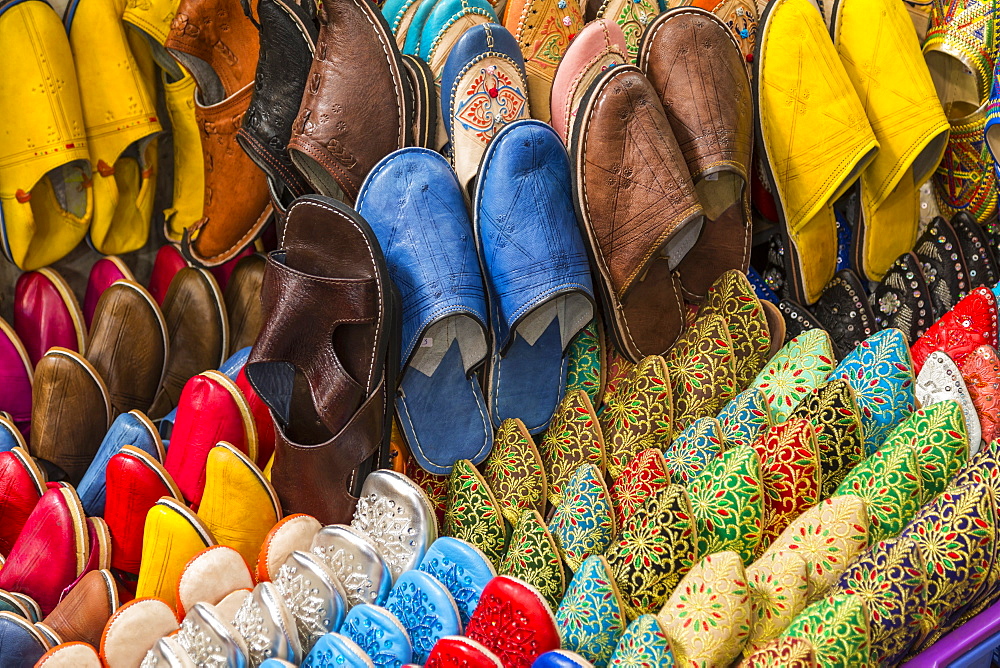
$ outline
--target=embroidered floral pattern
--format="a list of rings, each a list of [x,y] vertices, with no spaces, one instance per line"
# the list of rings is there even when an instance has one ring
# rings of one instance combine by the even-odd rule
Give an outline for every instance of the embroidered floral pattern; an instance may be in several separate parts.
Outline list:
[[[844,494],[857,496],[865,502],[869,518],[868,525],[869,541],[873,543],[897,536],[914,515],[919,507],[922,496],[919,467],[914,450],[905,448],[891,448],[885,451],[880,450],[852,470],[834,493],[833,498]]]
[[[922,610],[926,604],[923,565],[918,546],[911,540],[896,538],[873,545],[871,549],[853,561],[833,588],[831,594],[845,594],[857,597],[864,601],[868,611],[871,658],[875,665],[898,665],[921,633]]]
[[[794,550],[778,550],[767,553],[746,569],[746,573],[750,596],[751,612],[750,620],[751,630],[744,653],[750,654],[781,634],[808,602],[808,591],[807,564]]]
[[[562,648],[576,652],[596,665],[606,665],[614,650],[618,639],[625,630],[627,621],[625,615],[624,606],[605,557],[595,555],[587,558],[574,576],[556,614],[556,621],[562,640]]]
[[[866,454],[858,408],[850,385],[842,379],[833,379],[807,394],[789,417],[809,420],[814,430],[816,439],[821,471],[821,497],[825,498],[833,493],[851,469],[866,458]]]
[[[605,400],[616,391],[618,386],[631,372],[636,365],[617,352],[613,348],[609,348],[608,361],[608,365],[606,377]]]
[[[500,129],[505,125],[521,118],[527,111],[527,101],[523,82],[515,79],[504,69],[495,63],[482,67],[466,88],[462,99],[458,100],[455,110],[455,121],[471,132],[484,144],[489,143]]]
[[[672,482],[680,484],[692,481],[704,472],[712,459],[718,455],[723,448],[723,442],[719,422],[713,417],[704,417],[694,421],[675,438],[673,442],[663,453]]]
[[[603,553],[611,543],[615,528],[611,497],[600,473],[593,465],[583,465],[577,469],[570,481],[563,503],[557,507],[549,528],[568,567],[575,571],[589,555]]]
[[[881,448],[886,449],[898,447],[911,448],[915,452],[921,478],[922,503],[928,502],[945,489],[948,483],[966,462],[968,449],[962,410],[957,402],[949,400],[918,410],[891,432]]]
[[[593,320],[578,333],[570,343],[567,352],[567,380],[566,387],[567,393],[579,390],[585,391],[594,406],[600,405],[603,393],[604,371],[604,353],[601,342],[600,330],[597,321]]]
[[[671,668],[675,665],[666,636],[655,616],[646,614],[639,617],[626,628],[608,664],[612,668]]]
[[[770,361],[750,385],[762,391],[768,404],[771,418],[775,424],[785,421],[792,411],[806,394],[826,381],[834,367],[834,355],[829,335],[821,329],[811,329],[790,340]]]
[[[1000,442],[986,444],[951,481],[948,491],[956,491],[966,486],[989,487],[995,500],[1000,498]],[[1000,542],[994,542],[995,552],[990,570],[980,589],[961,613],[963,619],[978,613],[989,604],[995,601],[1000,591]]]
[[[672,592],[680,580],[692,566],[696,555],[696,532],[689,499],[686,491],[682,486],[672,485],[655,497],[650,499],[630,517],[606,553],[607,558],[626,605],[629,618],[657,610]]]
[[[959,365],[960,370],[980,421],[982,443],[992,443],[1000,434],[1000,360],[995,349],[989,346],[980,346]]]
[[[733,349],[725,320],[717,314],[699,318],[694,326],[686,331],[665,359],[671,384],[673,401],[673,431],[678,434],[697,418],[715,416],[723,406],[735,396],[736,390]]]
[[[817,664],[815,654],[812,645],[807,641],[799,638],[779,637],[759,648],[739,665],[743,668],[774,668],[778,666],[785,668],[815,668]]]
[[[548,480],[548,498],[552,505],[559,505],[563,499],[564,489],[573,472],[582,464],[591,463],[603,471],[605,463],[604,439],[601,428],[587,394],[581,390],[566,395],[552,418],[539,449]]]
[[[722,436],[727,446],[733,446],[752,445],[760,435],[772,426],[771,420],[766,398],[760,390],[752,387],[740,393],[721,410],[717,418],[719,422]]]
[[[824,598],[807,607],[792,623],[786,633],[788,637],[804,639],[813,645],[818,665],[836,668],[866,668],[870,665],[867,615],[863,601],[854,596],[839,595]]]
[[[661,8],[656,0],[610,0],[604,3],[596,18],[612,18],[621,28],[625,38],[629,62],[634,62],[638,52],[638,47],[642,34],[649,22],[661,12]]]
[[[461,539],[480,549],[494,565],[499,564],[506,550],[508,537],[506,525],[499,509],[499,505],[492,491],[473,464],[467,460],[458,460],[449,479],[448,505],[445,516],[444,533],[449,536]]]
[[[866,453],[871,454],[878,448],[890,430],[912,412],[914,407],[914,371],[908,354],[906,338],[898,329],[884,329],[859,344],[841,363],[830,377],[844,379],[850,384],[855,393],[864,430]]]
[[[408,452],[404,462],[404,474],[421,487],[434,508],[439,523],[443,522],[447,504],[449,485],[449,476],[431,474],[420,467]]]
[[[750,563],[758,549],[762,534],[764,518],[764,500],[759,459],[754,450],[748,446],[742,446],[728,451],[712,461],[706,472],[687,485],[697,528],[697,554],[707,554],[730,549],[739,554],[744,563]]]
[[[623,473],[613,484],[610,491],[618,527],[622,525],[647,499],[665,489],[669,484],[667,466],[662,453],[657,449],[651,448],[641,452],[633,458]]]
[[[743,391],[763,368],[770,349],[770,334],[764,310],[745,274],[737,270],[729,270],[719,277],[708,292],[700,313],[704,317],[714,314],[723,317],[726,322],[732,345],[734,364],[734,380],[736,391]],[[754,30],[757,23],[754,18]]]
[[[504,517],[513,525],[517,523],[522,512],[531,509],[543,511],[545,506],[547,485],[541,457],[524,424],[518,419],[507,419],[502,422],[495,435],[493,447],[484,465],[483,477],[494,493]]]
[[[499,574],[513,576],[533,586],[538,590],[553,609],[558,606],[566,585],[562,563],[555,541],[537,511],[531,510],[523,513],[513,532],[507,552],[498,569]]]
[[[608,457],[607,468],[612,478],[618,478],[631,459],[640,451],[654,447],[663,448],[671,442],[672,404],[666,366],[662,356],[648,356],[635,366],[608,396],[600,418],[601,429],[604,434]]]
[[[789,523],[807,508],[817,503],[820,497],[820,469],[817,448],[812,428],[806,420],[794,419],[771,428],[757,440],[753,447],[760,459],[762,485],[764,494],[764,517],[761,544],[767,546],[782,532]]]
[[[806,562],[810,601],[825,593],[841,574],[845,568],[868,544],[868,533],[866,523],[866,511],[864,503],[856,496],[844,495],[823,501],[797,517],[765,553],[784,552],[794,553]]]
[[[926,647],[948,631],[963,606],[985,580],[989,572],[995,548],[992,544],[996,537],[995,503],[989,487],[970,485],[954,491],[947,491],[922,509],[902,533],[902,537],[913,540],[919,547],[924,564],[924,575],[927,588],[927,602],[922,621],[924,631],[928,635],[921,644]]]
[[[739,655],[749,634],[750,614],[749,593],[742,561],[736,553],[727,551],[709,555],[696,564],[680,583],[657,616],[667,637],[676,660],[684,665],[705,668],[728,665]]]

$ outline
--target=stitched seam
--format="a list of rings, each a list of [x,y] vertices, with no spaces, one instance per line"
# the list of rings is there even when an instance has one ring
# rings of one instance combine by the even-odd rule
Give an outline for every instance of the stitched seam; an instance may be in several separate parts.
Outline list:
[[[275,0],[274,4],[287,14],[294,24],[296,28],[309,46],[311,52],[315,53],[315,43],[306,32],[297,15],[296,15],[279,0]]]
[[[286,182],[283,185],[289,186],[289,182],[295,183],[294,187],[288,187],[297,197],[303,194],[297,186],[298,178],[289,171],[286,166],[281,163],[273,156],[263,143],[258,140],[242,127],[237,133],[237,137],[241,137],[255,148],[257,156],[263,159],[283,177]]]
[[[257,221],[237,242],[221,253],[208,257],[203,257],[202,259],[209,262],[233,252],[233,249],[243,246],[251,238],[257,235],[269,216],[263,215],[271,208],[269,204],[259,215]],[[190,240],[185,243],[192,255],[197,255]],[[207,220],[203,215],[199,222]]]
[[[601,52],[592,57],[574,78],[570,81],[567,92],[568,94],[565,103],[565,123],[568,135],[571,122],[573,99],[583,77],[599,60],[610,54],[620,55],[623,60],[623,64],[627,63],[627,56],[616,49],[605,47]],[[607,26],[602,24],[603,29],[607,34]]]
[[[313,159],[325,168],[343,190],[347,191],[350,189],[342,187],[346,184],[352,190],[356,189],[358,185],[347,170],[339,163],[329,157],[329,152],[315,140],[300,135],[292,140],[289,145],[289,149],[298,151]]]
[[[299,206],[308,205],[316,206],[345,219],[360,233],[368,250],[372,269],[374,274],[380,278],[388,278],[380,276],[377,264],[374,260],[374,254],[368,236],[352,217],[318,200],[306,200],[297,202],[290,207],[288,213],[290,217],[293,210]],[[374,355],[370,366],[366,388],[371,386],[372,377],[374,372],[375,360]],[[378,311],[380,315],[383,314],[383,304],[382,289],[376,291],[378,299]],[[380,317],[377,326],[378,330],[382,328],[382,318]],[[333,358],[339,360],[335,354]]]
[[[391,48],[387,48],[384,38],[385,36],[377,20],[373,19],[369,12],[371,5],[367,3],[360,3],[363,9],[362,14],[372,27],[378,36],[379,43],[383,52],[391,74],[394,70]],[[396,101],[398,116],[400,120],[399,128],[397,136],[398,141],[397,145],[401,147],[405,145],[405,116],[401,102],[405,94],[403,90],[400,76],[392,76],[393,84],[396,91]],[[395,46],[395,40],[391,43]]]
[[[404,396],[399,396],[400,400],[398,403],[402,405],[406,419],[410,426],[415,437],[417,433],[417,431]],[[484,410],[484,402],[476,401],[477,407],[479,411],[485,431],[489,432],[490,419]],[[426,455],[420,441],[415,439],[414,447],[424,458],[427,461],[438,466],[447,467],[434,461]],[[468,459],[474,459],[478,457],[492,445],[487,437],[487,439],[476,454]],[[475,395],[475,388],[473,387],[473,395]],[[406,439],[408,444],[410,439]],[[470,385],[473,383],[470,379]]]
[[[490,13],[483,9],[474,7],[466,7],[464,12],[449,20],[439,31],[437,35],[428,50],[428,62],[443,39],[445,33],[455,23],[462,18],[469,15],[481,15],[492,21],[493,17]]]

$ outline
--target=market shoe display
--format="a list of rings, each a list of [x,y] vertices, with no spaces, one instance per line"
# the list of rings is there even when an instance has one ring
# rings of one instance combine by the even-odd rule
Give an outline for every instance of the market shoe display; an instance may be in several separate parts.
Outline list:
[[[313,539],[323,526],[314,518],[304,514],[294,514],[281,519],[268,533],[262,545],[256,565],[255,579],[259,582],[272,581],[277,574],[278,570],[292,552],[297,550],[307,552],[312,548]]]
[[[1,611],[0,617],[0,652],[4,657],[5,662],[16,668],[32,668],[52,646],[49,640],[29,621],[17,615],[6,611]]]
[[[667,373],[670,378],[673,408],[673,433],[680,433],[697,419],[716,415],[736,394],[734,353],[727,323],[718,315],[710,314],[696,320],[681,337],[665,358]]]
[[[206,371],[191,378],[182,390],[164,466],[174,478],[186,499],[196,506],[201,502],[207,481],[206,467],[210,452],[222,441],[245,454],[253,462],[257,455],[257,443],[255,425],[246,400],[234,383],[226,376],[216,371]]]
[[[498,502],[478,470],[467,460],[458,460],[448,480],[447,503],[443,528],[445,535],[466,541],[482,552],[494,567],[498,567],[506,551],[509,539],[509,532]]]
[[[754,65],[755,98],[760,110],[755,117],[765,179],[776,196],[785,248],[784,264],[794,298],[805,305],[814,303],[836,272],[837,231],[832,204],[861,176],[877,154],[879,144],[838,53],[828,37],[822,15],[806,0],[784,0],[769,4],[761,16]]]
[[[968,439],[968,448],[970,455],[978,452],[982,444],[982,433],[978,415],[968,389],[956,364],[945,352],[935,351],[928,356],[916,380],[915,387],[915,399],[924,409],[944,401],[952,400],[958,403],[964,416],[965,429]]]
[[[165,496],[157,501],[147,513],[142,543],[142,554],[135,594],[137,598],[149,597],[160,598],[174,609],[178,607],[177,583],[188,561],[201,550],[216,544],[204,523],[181,502]],[[197,609],[197,603],[189,613]]]
[[[737,270],[727,270],[709,287],[704,302],[699,310],[699,315],[706,318],[712,314],[722,317],[726,323],[733,352],[734,380],[737,393],[743,391],[763,367],[769,358],[772,345],[770,328],[765,308],[754,292],[753,288],[743,273]]]
[[[189,267],[182,269],[174,276],[162,304],[162,311],[171,352],[165,361],[162,381],[148,413],[154,420],[163,417],[177,406],[184,385],[193,376],[203,371],[216,368],[226,360],[229,344],[228,318],[222,293],[214,277],[205,269]]]
[[[835,353],[840,360],[865,339],[876,332],[876,322],[866,297],[866,292],[857,275],[850,269],[844,269],[837,272],[833,279],[826,287],[817,302],[810,307],[810,312],[830,335]]]
[[[13,327],[25,348],[32,365],[36,365],[50,348],[59,347],[80,353],[84,353],[86,346],[86,331],[83,312],[70,286],[60,274],[51,269],[44,268],[39,270],[25,273],[19,276],[14,289],[14,308]]]
[[[202,602],[216,605],[233,592],[252,588],[254,584],[250,569],[237,551],[229,547],[221,545],[214,545],[198,552],[185,565],[176,584],[177,606],[178,616],[182,617],[198,603]]]
[[[411,32],[421,26],[416,50],[406,52],[411,53],[426,62],[434,75],[436,82],[441,83],[444,69],[449,55],[456,46],[460,37],[472,27],[487,23],[499,24],[494,8],[488,0],[448,0],[440,2],[430,0],[425,4],[421,2],[421,8],[426,9],[426,14],[419,9],[408,32]],[[444,128],[442,122],[438,130],[437,145],[433,148],[440,148],[442,140],[447,141],[447,134],[442,137],[441,132]],[[408,37],[407,45],[411,44]]]
[[[91,326],[86,358],[107,385],[112,407],[117,415],[135,409],[145,412],[150,406],[162,379],[165,364],[169,356],[169,339],[162,312],[150,294],[136,282],[118,281],[105,291],[98,302]]]
[[[703,300],[710,286],[728,269],[745,271],[749,262],[750,236],[750,186],[753,104],[749,74],[734,34],[722,20],[705,10],[692,8],[665,13],[648,25],[639,47],[638,64],[657,91],[688,168],[705,216],[701,233],[677,269],[686,297],[698,301]],[[696,88],[703,89],[704,95],[691,95]],[[693,58],[685,57],[690,53],[699,54]]]
[[[608,70],[592,86],[581,106],[568,141],[575,170],[574,192],[579,220],[586,237],[606,315],[605,324],[618,350],[635,363],[645,355],[665,353],[679,338],[684,325],[679,280],[673,272],[697,239],[703,224],[703,212],[682,155],[654,88],[636,67],[621,66]],[[631,194],[625,199],[617,195],[623,190]]]
[[[504,665],[519,668],[528,668],[538,656],[549,650],[556,649],[560,646],[560,638],[555,618],[542,597],[534,588],[514,578],[499,576],[491,581],[484,590],[479,604],[466,628],[467,637],[480,643],[496,655]]]
[[[982,443],[991,444],[1000,434],[998,421],[1000,418],[1000,360],[995,349],[985,345],[978,348],[965,358],[959,368],[973,404],[977,412],[982,433]]]
[[[556,612],[556,621],[562,640],[562,649],[577,652],[587,661],[606,665],[615,649],[617,639],[624,633],[627,623],[625,608],[606,559],[595,554],[584,561],[573,577]],[[596,608],[602,611],[600,615],[593,615],[588,613]],[[564,663],[554,663],[549,665],[568,665]],[[543,659],[538,659],[534,665],[538,665]]]
[[[65,642],[53,647],[45,653],[36,665],[51,668],[68,668],[72,667],[89,668],[103,668],[97,652],[90,644],[79,642]]]
[[[190,266],[176,246],[167,243],[157,251],[147,285],[147,289],[161,309],[173,277],[183,268]]]
[[[459,611],[448,589],[433,576],[421,571],[412,571],[400,576],[389,595],[385,605],[386,610],[396,616],[407,632],[411,641],[414,661],[426,661],[434,646],[442,637],[458,635],[461,629]],[[435,619],[431,625],[425,624],[428,618]]]
[[[307,511],[322,522],[348,522],[358,501],[355,495],[368,468],[384,460],[390,434],[390,394],[395,384],[400,328],[400,305],[375,236],[361,216],[328,198],[310,197],[302,199],[288,211],[283,253],[269,257],[262,297],[267,318],[245,369],[248,379],[275,416],[277,442],[271,477],[285,513]],[[316,329],[312,305],[320,306],[330,314],[324,326]],[[314,337],[315,346],[302,346],[302,335]],[[335,244],[333,253],[322,244]]]
[[[65,588],[70,585],[84,572],[89,556],[87,525],[80,502],[72,488],[58,487],[47,491],[42,495],[8,554],[0,575],[0,589],[24,593],[37,602],[43,615],[48,615],[56,606]],[[42,557],[47,567],[40,570],[36,564]]]
[[[949,127],[930,74],[912,30],[912,23],[902,5],[891,0],[844,0],[829,11],[830,32],[842,64],[860,99],[880,148],[875,158],[865,169],[860,180],[861,209],[853,252],[853,264],[860,276],[879,281],[898,255],[909,251],[917,237],[919,222],[919,201],[917,190],[933,174],[947,147]]]
[[[551,111],[551,125],[565,142],[574,123],[581,100],[595,79],[608,68],[629,62],[625,38],[617,24],[609,17],[588,22],[567,47],[553,77],[550,103]]]
[[[0,385],[0,408],[9,420],[24,437],[28,434],[31,418],[31,404],[33,377],[33,366],[25,348],[13,328],[0,317],[0,377],[3,381]]]
[[[925,277],[930,291],[929,295],[935,321],[941,318],[970,290],[963,253],[956,232],[944,218],[936,217],[928,226],[916,243],[913,251],[922,265]]]
[[[532,435],[544,430],[563,396],[567,364],[566,351],[572,338],[594,317],[594,299],[586,253],[578,228],[569,187],[570,171],[567,155],[556,133],[540,121],[517,121],[498,131],[483,156],[474,202],[474,227],[490,305],[493,349],[486,371],[487,405],[495,427],[507,418],[520,417]],[[510,244],[513,235],[519,243]]]
[[[107,468],[111,459],[128,446],[143,451],[158,462],[162,462],[165,456],[165,449],[159,434],[150,419],[140,411],[132,411],[120,415],[114,420],[103,439],[92,461],[76,487],[87,516],[103,516],[106,497],[106,482]]]
[[[976,288],[950,311],[929,327],[925,334],[912,344],[910,350],[913,361],[914,370],[919,373],[929,354],[936,350],[944,351],[955,363],[959,364],[978,347],[985,344],[997,347],[998,330],[997,325],[997,298],[991,291],[984,288]]]
[[[415,147],[436,148],[440,123],[440,101],[434,75],[427,63],[412,54],[402,54],[402,61],[408,77],[412,99],[411,124],[412,142]]]
[[[783,319],[785,326],[785,338],[783,342],[787,343],[800,335],[813,329],[825,331],[821,324],[809,310],[802,305],[790,299],[783,299],[778,303],[777,308]]]
[[[258,237],[270,216],[266,176],[237,144],[235,135],[242,123],[251,100],[253,85],[252,81],[210,104],[204,96],[195,98],[195,117],[202,146],[204,167],[204,195],[202,217],[184,229],[181,247],[186,259],[199,266],[216,267],[239,255]]]
[[[179,66],[172,56],[164,55],[178,71],[172,74],[169,69],[162,73],[164,99],[171,125],[174,150],[173,200],[170,207],[164,211],[164,236],[171,244],[180,244],[186,229],[200,220],[203,216],[205,192],[205,163],[201,137],[195,113],[195,98],[197,87],[195,77]],[[124,21],[129,22],[127,9]]]
[[[43,623],[50,628],[65,642],[85,642],[96,648],[100,645],[101,637],[107,622],[120,605],[118,586],[109,570],[96,570],[88,573],[66,594],[55,608],[44,618]]]
[[[228,354],[233,354],[253,344],[262,326],[263,315],[260,295],[266,263],[265,258],[257,253],[239,260],[223,292],[224,312],[228,319]]]
[[[562,58],[569,45],[584,28],[584,21],[580,4],[575,0],[522,0],[507,3],[504,10],[504,24],[518,42],[524,59],[530,105],[533,117],[548,123],[551,117],[550,102],[554,76]]]
[[[653,355],[644,359],[631,369],[614,390],[608,394],[599,422],[606,453],[607,470],[612,479],[617,479],[633,457],[642,450],[652,447],[664,448],[672,439],[673,410],[670,384],[666,365],[662,357]]]
[[[113,614],[106,624],[99,643],[100,656],[109,668],[126,668],[139,664],[147,653],[159,639],[179,629],[175,611],[162,600],[154,598],[142,598],[125,603]]]
[[[600,470],[592,464],[585,464],[578,467],[570,479],[566,489],[565,499],[557,506],[548,526],[555,540],[563,561],[570,572],[575,572],[589,555],[602,554],[610,547],[617,527],[613,500]]]
[[[541,513],[545,510],[549,482],[542,457],[531,436],[522,422],[518,419],[504,420],[496,432],[490,453],[483,465],[483,478],[495,495],[504,517],[511,525],[515,524],[523,511],[533,509]]]
[[[93,210],[88,240],[97,251],[106,254],[118,254],[139,250],[148,238],[155,185],[150,150],[154,136],[162,130],[156,114],[156,108],[128,42],[121,17],[125,9],[125,0],[73,0],[66,10],[65,24],[73,52],[91,161],[95,172],[92,176]]]
[[[90,465],[111,422],[112,416],[112,404],[107,387],[93,365],[76,353],[59,347],[49,351],[37,365],[32,401],[33,416],[37,419],[30,435],[30,452],[35,456],[57,467],[55,473],[77,483]]]
[[[458,39],[448,56],[441,73],[441,106],[444,125],[449,142],[448,153],[462,187],[471,192],[487,148],[503,127],[518,120],[530,117],[527,82],[523,59],[518,43],[504,27],[494,23],[485,23],[470,28]]]
[[[433,543],[419,565],[418,570],[428,573],[448,589],[457,608],[463,628],[467,625],[480,600],[484,588],[496,575],[494,567],[481,552],[467,542],[450,537],[442,536]]]
[[[132,271],[121,258],[114,256],[108,256],[99,259],[91,268],[88,278],[86,290],[83,302],[82,316],[85,324],[84,335],[92,323],[94,313],[100,297],[114,282],[121,280],[136,281]],[[84,348],[77,349],[82,352]]]
[[[1000,274],[995,253],[984,230],[971,216],[964,212],[960,212],[951,219],[950,223],[958,239],[966,266],[969,289],[994,286],[1000,279]]]
[[[930,289],[924,276],[922,264],[914,253],[909,252],[900,256],[888,269],[882,279],[870,293],[869,299],[875,319],[875,325],[878,329],[895,328],[903,332],[907,340],[911,344],[921,337],[934,320],[933,315]]]
[[[398,423],[407,446],[417,463],[428,472],[444,476],[459,458],[480,464],[489,452],[495,435],[478,373],[473,372],[487,359],[487,303],[473,230],[457,178],[443,157],[426,149],[410,148],[396,152],[378,164],[367,178],[358,197],[357,208],[381,243],[391,279],[400,290],[403,317],[400,382],[394,400]]]
[[[514,577],[534,587],[542,596],[553,610],[558,606],[566,589],[566,577],[559,548],[541,516],[537,511],[530,510],[524,512],[518,522],[514,525],[506,553],[498,568],[498,574]]]
[[[16,447],[11,450],[0,454],[0,483],[4,492],[0,500],[0,555],[9,555],[17,539],[42,495],[46,492],[45,477],[40,469],[24,448]]]
[[[90,151],[74,60],[66,30],[55,11],[45,2],[7,3],[0,12],[0,33],[13,52],[24,54],[24,58],[5,58],[0,78],[5,82],[0,97],[0,122],[6,130],[0,149],[0,238],[5,256],[22,270],[35,270],[59,260],[77,246],[87,233],[94,210],[94,190],[87,185],[91,180]],[[57,86],[47,85],[51,81],[59,81]]]
[[[157,459],[140,449],[130,446],[126,446],[109,460],[105,471],[106,491],[103,515],[111,536],[111,565],[116,571],[134,575],[139,573],[142,554],[144,526],[148,512],[161,498],[166,497],[181,502],[183,498],[176,484]]]
[[[294,124],[288,148],[292,161],[318,193],[332,197],[342,197],[353,203],[364,179],[377,162],[394,150],[410,145],[409,129],[410,103],[401,57],[384,18],[374,5],[356,0],[342,0],[337,4],[324,4],[320,11],[320,31],[305,93]],[[380,128],[375,135],[366,130],[371,127]],[[354,67],[358,63],[365,63],[365,67]]]
[[[625,39],[627,59],[625,62],[630,64],[635,62],[639,52],[640,44],[644,31],[654,18],[670,7],[672,3],[662,0],[643,0],[639,2],[620,0],[586,0],[583,4],[585,20],[589,22],[604,20],[610,20],[617,24]]]
[[[272,201],[278,209],[286,209],[289,200],[311,192],[309,185],[293,164],[287,148],[292,132],[292,128],[306,84],[318,34],[315,12],[317,6],[311,2],[297,3],[284,0],[258,0],[257,9],[260,46],[254,92],[244,120],[236,136],[237,141],[259,168],[267,174]]]

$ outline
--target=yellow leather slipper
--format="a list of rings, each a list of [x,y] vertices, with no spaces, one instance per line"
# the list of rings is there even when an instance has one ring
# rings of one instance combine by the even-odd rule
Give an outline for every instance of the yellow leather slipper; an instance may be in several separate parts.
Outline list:
[[[164,210],[164,233],[168,241],[179,245],[186,229],[201,219],[203,215],[205,190],[205,167],[202,148],[202,142],[195,113],[196,81],[190,73],[183,71],[183,77],[177,80],[170,80],[169,73],[163,72],[163,87],[166,106],[172,127],[174,160],[173,201],[171,208]]]
[[[834,47],[818,9],[807,0],[773,0],[761,16],[755,59],[754,91],[759,111],[755,119],[762,167],[774,193],[786,249],[786,270],[796,300],[804,304],[814,303],[836,271],[837,232],[832,203],[853,185],[876,155],[879,146],[864,109]]]
[[[125,0],[73,0],[68,7],[65,19],[80,87],[84,118],[94,170],[93,181],[94,208],[88,240],[98,252],[117,255],[137,250],[145,244],[149,232],[155,184],[147,147],[161,128],[153,101],[147,89],[143,74],[131,51],[121,18],[125,8]]]
[[[206,468],[206,483],[198,513],[220,545],[228,546],[238,551],[248,563],[256,564],[262,546],[268,534],[282,516],[275,491],[254,463],[244,454],[228,443],[222,441],[209,452]]]
[[[880,280],[898,256],[911,250],[916,240],[919,223],[919,188],[934,172],[942,158],[949,137],[949,127],[906,9],[899,0],[839,0],[832,10],[831,33],[842,63],[861,101],[880,147],[879,152],[861,175],[861,213],[854,246],[854,265],[859,274],[869,280]]]
[[[0,42],[10,56],[0,59],[0,126],[5,130],[0,136],[0,230],[4,254],[22,270],[35,270],[59,260],[74,248],[86,235],[93,208],[88,144],[73,57],[65,31],[55,11],[41,0],[15,0],[0,8]]]
[[[141,565],[135,594],[136,598],[151,597],[160,598],[173,608],[177,608],[177,584],[188,562],[199,552],[216,543],[207,527],[193,512],[176,499],[163,497],[148,511],[144,529]]]
[[[178,11],[180,0],[128,0],[121,20],[148,44],[153,59],[169,76],[172,81],[180,79],[184,76],[184,70],[163,46],[169,34],[171,25]]]

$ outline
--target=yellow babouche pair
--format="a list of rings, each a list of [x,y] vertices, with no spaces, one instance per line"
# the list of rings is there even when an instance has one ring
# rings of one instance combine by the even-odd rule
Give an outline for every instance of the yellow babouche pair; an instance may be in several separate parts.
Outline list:
[[[114,254],[136,250],[146,242],[153,203],[154,136],[161,130],[143,70],[132,53],[120,20],[125,0],[77,0],[66,7],[65,27],[52,7],[40,0],[20,0],[0,9],[0,37],[12,56],[0,62],[0,167],[0,204],[3,214],[2,233],[5,254],[24,270],[39,268],[62,258],[89,233],[90,243],[100,252]]]
[[[948,139],[949,127],[906,9],[898,0],[840,0],[825,18],[809,0],[774,0],[761,15],[754,65],[762,166],[774,193],[786,241],[787,267],[798,301],[814,303],[837,269],[837,227],[832,204],[860,180],[860,213],[852,252],[854,269],[870,280],[879,280],[898,256],[912,249],[919,223],[919,186],[930,177],[941,160]]]
[[[214,545],[225,545],[237,551],[250,566],[255,564],[267,534],[282,516],[274,490],[248,457],[229,444],[221,443],[209,452],[206,468],[206,483],[203,498],[196,514],[179,498],[162,497],[148,512],[144,528],[141,563],[135,597],[157,597],[176,608],[178,581],[190,559],[203,550]],[[169,477],[165,469],[160,474]]]

